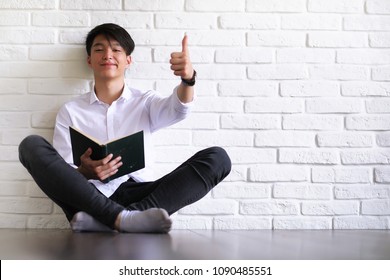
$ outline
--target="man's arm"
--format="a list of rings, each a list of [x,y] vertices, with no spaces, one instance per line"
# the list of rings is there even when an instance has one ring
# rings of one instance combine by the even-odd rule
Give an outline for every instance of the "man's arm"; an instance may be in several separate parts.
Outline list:
[[[174,72],[174,75],[179,76],[185,80],[189,80],[193,78],[195,72],[192,66],[189,55],[188,42],[188,38],[186,34],[182,41],[182,52],[175,52],[171,54],[171,58],[170,62],[171,64],[171,68]],[[182,82],[179,86],[177,92],[179,98],[182,103],[188,103],[192,101],[194,97],[194,91],[193,86],[188,85]]]

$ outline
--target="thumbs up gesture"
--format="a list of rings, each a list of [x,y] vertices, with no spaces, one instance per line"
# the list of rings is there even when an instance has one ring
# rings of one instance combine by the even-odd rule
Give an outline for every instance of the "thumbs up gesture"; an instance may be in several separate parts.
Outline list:
[[[171,58],[170,60],[171,68],[174,72],[174,75],[179,76],[183,79],[191,79],[194,71],[190,59],[189,55],[188,42],[188,38],[185,34],[182,40],[182,48],[181,52],[175,52],[171,53]]]

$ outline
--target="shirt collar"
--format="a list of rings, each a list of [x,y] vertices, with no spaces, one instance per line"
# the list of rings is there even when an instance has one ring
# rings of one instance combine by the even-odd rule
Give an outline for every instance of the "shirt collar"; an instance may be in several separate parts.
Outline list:
[[[125,82],[124,88],[121,95],[118,99],[117,101],[123,100],[123,102],[124,102],[130,99],[131,95],[131,92],[129,88]],[[94,89],[94,85],[93,87],[93,91],[91,92],[90,93],[90,101],[89,99],[90,104],[92,104],[96,102],[101,103],[101,102],[98,98]]]

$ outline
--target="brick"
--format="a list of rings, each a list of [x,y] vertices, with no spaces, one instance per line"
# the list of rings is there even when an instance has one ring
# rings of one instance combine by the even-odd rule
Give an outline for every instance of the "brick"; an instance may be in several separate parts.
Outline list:
[[[226,113],[241,113],[243,109],[243,101],[238,98],[232,97],[199,97],[196,101],[196,107],[192,110],[195,112],[205,112]]]
[[[248,79],[265,80],[294,80],[303,79],[307,78],[307,71],[303,65],[280,64],[278,65],[264,65],[248,66]]]
[[[247,44],[251,47],[255,46],[268,47],[306,47],[306,35],[304,32],[294,31],[253,31],[248,33],[247,38]]]
[[[254,48],[229,48],[227,49],[216,49],[215,61],[218,63],[271,63],[273,60],[273,50],[265,50]]]
[[[91,84],[89,80],[77,79],[59,79],[55,78],[53,79],[33,79],[28,81],[28,91],[30,94],[49,95],[77,95],[86,93],[91,91]]]
[[[352,33],[336,31],[313,31],[308,33],[308,46],[318,48],[359,48],[368,46],[368,35],[364,33],[354,32]]]
[[[376,33],[369,34],[369,43],[370,47],[386,48],[390,47],[390,33],[388,32],[374,32]]]
[[[81,60],[86,61],[87,55],[83,47],[60,47],[56,45],[51,46],[47,47],[46,46],[30,47],[29,56],[30,60],[51,61],[57,61],[66,60],[64,61],[75,60],[79,61]]]
[[[272,229],[272,222],[270,218],[254,217],[216,217],[213,222],[215,230],[255,230],[268,229]]]
[[[281,96],[298,97],[335,97],[340,95],[340,88],[338,83],[329,81],[281,81]]]
[[[126,29],[131,29],[127,31],[132,33],[131,27],[132,28],[145,29],[149,29],[153,27],[153,15],[146,13],[126,12],[120,11],[122,12],[95,12],[91,14],[91,25],[94,26],[109,22],[113,22],[121,26]],[[103,1],[109,3],[111,2]]]
[[[257,99],[252,98],[245,101],[244,106],[244,112],[247,113],[302,113],[304,109],[304,104],[302,100],[300,100],[289,98],[255,98]]]
[[[276,59],[278,63],[333,63],[335,60],[335,53],[333,50],[321,49],[310,49],[306,48],[306,49],[301,48],[297,49],[293,48],[286,49],[281,49],[277,51]]]
[[[257,184],[243,182],[241,183],[235,182],[231,183],[231,182],[227,183],[223,182],[216,187],[212,190],[212,196],[215,198],[230,198],[247,199],[266,198],[270,198],[270,184]]]
[[[311,200],[309,199],[316,200],[328,200],[332,198],[332,188],[330,185],[318,184],[294,183],[293,184],[289,183],[279,183],[274,185],[273,190],[273,197],[279,199],[298,199]]]
[[[314,217],[316,218],[310,217],[275,217],[273,220],[273,229],[286,230],[308,229],[325,230],[332,229],[332,221],[330,217],[326,218],[320,217]]]
[[[247,11],[252,12],[302,12],[306,11],[306,1],[304,0],[276,0],[272,1],[262,0],[248,0],[247,3]]]
[[[51,0],[26,0],[10,1],[6,1],[2,0],[4,1],[0,1],[0,9],[44,9],[42,10],[55,9],[56,7],[56,2]]]
[[[23,94],[27,93],[27,81],[24,79],[6,79],[0,78],[0,95],[6,94],[11,95]]]
[[[228,153],[231,159],[234,164],[242,164],[247,163],[245,164],[251,163],[249,164],[256,163],[276,163],[276,150],[272,149],[245,148],[228,148]]]
[[[343,65],[317,65],[309,67],[309,75],[311,79],[316,79],[337,80],[365,80],[368,78],[369,74],[366,67],[361,66]]]
[[[277,130],[273,131],[264,131],[256,132],[255,137],[255,146],[260,147],[308,147],[313,146],[314,142],[314,136],[312,132],[290,131]]]
[[[17,215],[9,214],[0,214],[0,228],[17,228],[22,229],[26,228],[27,218],[27,216],[18,214]]]
[[[358,215],[360,207],[359,206],[359,202],[351,201],[334,201],[330,202],[302,202],[302,214],[305,215],[333,216],[342,215]]]
[[[374,169],[374,181],[378,183],[390,183],[390,168],[388,167],[377,167],[375,168]]]
[[[223,114],[220,121],[221,123],[221,128],[226,129],[239,129],[237,130],[244,129],[279,129],[280,127],[281,120],[280,116],[274,115],[244,114],[246,115],[236,114]]]
[[[16,198],[0,198],[0,211],[3,213],[15,213],[28,214],[51,213],[53,201],[52,203],[49,199],[33,198],[20,198],[14,197]]]
[[[390,199],[390,186],[373,185],[369,184],[365,185],[362,185],[352,185],[354,186],[346,185],[339,185],[335,186],[334,190],[335,198],[338,199]]]
[[[161,147],[157,147],[153,150],[154,154],[153,156],[156,163],[183,163],[195,153],[194,149],[191,147],[182,146],[170,147],[165,147],[159,146]]]
[[[88,32],[88,30],[83,31],[79,31],[73,30],[71,31],[63,30],[59,32],[59,43],[66,44],[74,44],[85,45],[85,41],[86,35]]]
[[[265,201],[259,200],[260,201],[254,200],[249,201],[241,201],[240,206],[240,214],[245,215],[297,215],[299,212],[299,204],[296,202],[292,202],[284,200],[274,200],[270,201],[266,200]]]
[[[337,50],[337,63],[354,64],[365,64],[369,65],[376,64],[374,65],[386,64],[390,64],[390,51],[384,50],[347,50],[349,51],[343,50]]]
[[[36,128],[43,128],[54,129],[57,112],[34,112],[31,117],[31,127]]]
[[[365,215],[390,215],[390,200],[386,200],[382,199],[380,200],[375,200],[363,201],[362,204],[362,214]]]
[[[85,0],[81,1],[77,0],[62,0],[60,3],[60,8],[63,10],[118,10],[122,9],[121,0],[113,0],[109,1],[103,0]]]
[[[207,63],[213,63],[214,61],[214,50],[209,49],[192,47],[190,45],[190,52],[191,62],[195,64],[195,63],[199,64],[200,63],[204,64]],[[153,61],[156,62],[164,62],[169,63],[170,57],[171,59],[171,54],[172,52],[176,52],[180,50],[179,47],[158,47],[160,48],[155,48],[153,51]],[[188,38],[189,42],[192,38]],[[191,42],[188,43],[191,45]]]
[[[192,29],[216,29],[218,21],[217,20],[217,15],[213,14],[195,13],[163,13],[155,15],[155,26],[160,29],[183,29],[187,30]]]
[[[378,146],[383,147],[389,147],[390,145],[390,132],[381,132],[376,134],[376,142]]]
[[[309,173],[307,168],[305,167],[290,165],[263,165],[259,164],[249,168],[249,182],[272,182],[276,181],[285,182],[298,182],[307,181],[309,177]]]
[[[244,97],[248,96],[253,97],[276,97],[278,93],[278,86],[276,82],[258,81],[220,81],[218,84],[218,91],[220,96],[231,96]]]
[[[246,78],[246,68],[244,65],[228,64],[225,65],[217,64],[215,65],[197,65],[197,70],[199,79],[212,80],[242,80]]]
[[[342,164],[346,165],[350,164],[354,165],[375,164],[388,164],[390,160],[390,152],[386,149],[382,149],[378,148],[374,150],[370,149],[356,149],[346,150],[341,152],[341,158]]]
[[[361,100],[348,99],[338,98],[323,98],[319,99],[312,99],[306,100],[306,113],[342,113],[347,114],[354,113],[358,113],[363,111],[363,105]]]
[[[27,60],[28,56],[28,50],[26,47],[22,47],[12,46],[13,47],[7,46],[0,46],[0,61],[10,61]]]
[[[0,194],[2,197],[11,196],[22,196],[26,195],[27,184],[23,181],[3,181],[1,182],[0,183]]]
[[[29,126],[29,121],[30,117],[28,113],[22,113],[14,112],[10,113],[6,112],[1,112],[0,110],[0,128],[5,128],[9,127],[16,128],[28,128]]]
[[[32,25],[36,26],[65,27],[84,27],[89,26],[89,14],[85,12],[33,12],[32,15]]]
[[[278,158],[280,163],[308,164],[330,165],[339,163],[339,159],[338,152],[334,150],[324,149],[299,149],[295,148],[293,149],[284,148],[279,150],[279,156]]]
[[[219,121],[218,116],[217,114],[203,113],[192,113],[188,118],[172,126],[171,128],[180,129],[191,129],[195,130],[199,129],[208,130],[214,130],[218,128],[219,126]]]
[[[330,116],[312,115],[297,115],[295,116],[284,116],[283,118],[282,125],[283,129],[292,130],[337,130],[342,129],[343,125],[343,118],[340,116],[334,116],[328,115]]]
[[[153,144],[156,146],[167,146],[174,145],[172,146],[183,145],[190,145],[192,136],[191,131],[178,130],[170,129],[164,129],[166,130],[161,130],[154,133],[153,136]]]
[[[204,199],[183,208],[177,212],[181,215],[197,215],[201,214],[214,215],[231,215],[237,213],[237,204],[234,200],[222,199]]]
[[[245,9],[245,0],[215,0],[211,2],[207,0],[187,0],[185,6],[186,11],[199,11],[203,12],[207,11],[224,12],[233,12],[244,11]]]
[[[333,15],[329,14],[325,15],[319,14],[303,14],[301,15],[282,15],[281,20],[281,28],[285,30],[339,30],[342,25],[342,17],[338,15]]]
[[[172,227],[173,230],[189,230],[187,229],[195,230],[193,229],[200,230],[209,230],[213,229],[213,224],[212,217],[194,217],[182,216],[179,215],[172,217],[173,222]]]
[[[36,134],[41,136],[51,143],[52,143],[53,134],[53,130],[39,129],[41,130],[35,129],[22,129],[24,130],[16,129],[3,129],[0,140],[2,144],[7,145],[13,145],[18,146],[23,139],[29,135]],[[7,168],[14,169],[15,173],[11,172],[10,171],[10,175],[14,176],[16,174],[23,177],[24,179],[31,180],[31,176],[27,175],[28,173],[23,169],[21,169],[21,165],[17,165],[15,166],[5,167],[6,172],[9,172]],[[4,174],[5,176],[9,174]],[[11,178],[14,179],[16,178]]]
[[[318,133],[316,139],[319,147],[371,147],[373,144],[373,139],[372,135],[363,133],[349,132],[329,132],[325,133]]]
[[[38,229],[68,229],[70,228],[69,223],[64,214],[60,215],[56,214],[58,215],[34,215],[28,218],[27,224],[27,228]]]
[[[187,33],[193,45],[202,46],[226,46],[230,47],[237,46],[245,46],[245,32],[241,31],[231,30],[219,30],[217,31],[211,30],[209,31],[191,31]]]
[[[0,34],[0,43],[13,44],[51,44],[55,42],[55,31],[51,30],[25,30],[14,29],[10,30],[3,30]]]
[[[124,0],[124,8],[125,10],[146,11],[169,11],[182,10],[184,5],[184,0],[172,0],[168,1],[160,0],[150,0],[146,2],[143,0]]]
[[[372,79],[376,81],[390,81],[390,67],[386,66],[381,66],[377,67],[373,67],[372,72]]]
[[[213,146],[215,145],[220,146],[249,147],[253,145],[253,133],[249,132],[231,131],[193,131],[193,145],[198,146]]]
[[[57,97],[53,96],[30,96],[28,95],[23,97],[24,102],[22,104],[20,101],[20,96],[2,96],[2,101],[0,104],[0,110],[17,111],[34,111],[39,110],[43,111],[48,110],[54,110],[52,111],[58,110],[62,100]]]
[[[92,80],[93,76],[91,68],[89,67],[85,61],[78,60],[80,61],[65,61],[61,63],[60,64],[60,72],[62,77],[65,78],[84,79],[88,79]]]
[[[14,162],[19,160],[18,153],[18,147],[14,146],[0,146],[0,161],[3,161]]]
[[[358,115],[354,116],[347,116],[346,119],[346,128],[349,130],[389,130],[390,128],[390,117],[385,115],[371,115],[367,116],[363,115]]]
[[[344,19],[344,24],[343,26],[345,30],[349,31],[388,31],[390,27],[390,18],[386,16],[372,15],[368,15],[364,16],[360,15],[355,16],[345,16]]]
[[[309,0],[308,3],[308,11],[313,12],[318,12],[341,13],[360,13],[364,11],[364,1],[362,0],[329,0],[325,2],[321,0]]]
[[[390,96],[390,86],[388,83],[374,82],[366,83],[368,82],[361,82],[358,81],[354,82],[346,82],[341,84],[341,92],[343,96]]]
[[[60,70],[58,63],[42,62],[0,62],[0,76],[7,78],[23,78],[28,77],[30,78],[35,77],[39,78],[46,77],[55,77],[59,76]]]
[[[361,216],[359,217],[335,217],[334,220],[334,229],[342,229],[340,230],[347,229],[389,229],[390,227],[388,221],[388,220],[383,217],[367,217]]]
[[[390,14],[390,4],[388,1],[384,0],[368,0],[366,3],[366,9],[369,14]]]
[[[2,15],[0,19],[0,26],[24,26],[29,24],[29,15],[28,13],[17,11],[19,12],[8,12],[2,11]]]
[[[342,167],[343,168],[333,167],[312,167],[312,182],[317,183],[367,183],[371,182],[372,173],[369,168],[361,167],[348,168]]]
[[[266,30],[273,29],[277,29],[279,26],[279,17],[275,15],[259,14],[240,14],[234,13],[236,14],[223,14],[219,17],[219,21],[221,28],[226,29],[262,29]]]

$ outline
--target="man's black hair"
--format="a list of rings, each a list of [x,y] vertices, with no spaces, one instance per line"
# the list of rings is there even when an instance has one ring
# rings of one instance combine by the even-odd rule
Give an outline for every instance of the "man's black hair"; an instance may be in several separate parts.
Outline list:
[[[104,35],[108,41],[112,40],[116,40],[125,51],[126,55],[130,55],[133,51],[135,46],[134,42],[130,35],[125,29],[118,25],[111,23],[106,23],[97,26],[90,31],[87,36],[86,41],[86,50],[89,57],[91,54],[91,50],[94,39],[99,35]]]

